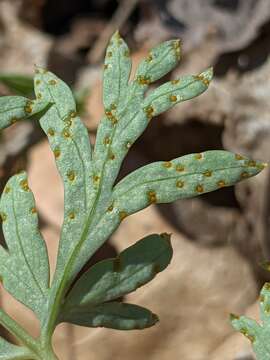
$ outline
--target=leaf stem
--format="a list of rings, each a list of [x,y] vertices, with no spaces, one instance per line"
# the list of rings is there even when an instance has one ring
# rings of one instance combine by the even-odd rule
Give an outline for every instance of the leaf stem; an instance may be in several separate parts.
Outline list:
[[[28,348],[32,350],[35,354],[39,354],[39,345],[37,340],[36,340],[30,335],[14,320],[2,309],[0,309],[0,324],[2,325],[24,345]]]

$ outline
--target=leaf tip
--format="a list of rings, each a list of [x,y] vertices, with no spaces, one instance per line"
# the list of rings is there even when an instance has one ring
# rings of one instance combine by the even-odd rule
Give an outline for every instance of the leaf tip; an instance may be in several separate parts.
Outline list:
[[[198,75],[197,76],[198,80],[201,80],[204,85],[208,87],[210,83],[213,78],[214,73],[213,71],[213,67],[211,67],[209,68]]]

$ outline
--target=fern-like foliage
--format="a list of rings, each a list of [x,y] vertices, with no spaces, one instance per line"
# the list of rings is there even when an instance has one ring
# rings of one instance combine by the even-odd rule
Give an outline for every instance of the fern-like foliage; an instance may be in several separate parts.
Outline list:
[[[64,215],[55,274],[50,277],[46,245],[38,229],[38,217],[33,196],[28,184],[26,172],[15,175],[8,181],[1,197],[0,208],[7,248],[0,247],[0,274],[5,288],[11,295],[33,311],[39,319],[41,331],[38,338],[32,337],[2,310],[0,310],[0,323],[18,339],[19,346],[8,343],[2,339],[0,343],[0,359],[57,359],[50,342],[56,326],[63,321],[91,327],[102,326],[121,330],[140,329],[154,325],[158,318],[151,311],[137,305],[118,302],[118,298],[135,290],[152,279],[170,263],[172,252],[169,234],[147,236],[121,253],[117,258],[99,262],[77,279],[78,274],[87,261],[115,230],[124,218],[152,204],[170,202],[178,199],[192,197],[230,185],[254,175],[261,171],[265,165],[226,151],[211,151],[188,155],[168,161],[149,164],[135,171],[115,185],[122,162],[130,148],[145,129],[152,118],[179,103],[199,95],[206,90],[212,77],[212,68],[197,75],[187,76],[167,82],[145,95],[150,85],[173,69],[178,63],[180,56],[179,41],[175,40],[165,42],[151,50],[147,58],[139,64],[134,79],[130,80],[131,61],[128,47],[117,32],[112,38],[107,49],[104,67],[103,84],[104,115],[99,126],[94,149],[90,144],[87,130],[78,116],[73,95],[68,86],[53,74],[44,69],[37,68],[34,80],[35,101],[19,96],[0,97],[0,129],[4,128],[19,120],[35,116],[48,138],[60,174],[63,181],[65,194]]]
[[[270,345],[269,341],[270,337],[270,283],[265,283],[261,291],[259,300],[260,302],[260,312],[261,324],[257,323],[256,321],[245,316],[238,316],[234,314],[231,314],[231,322],[234,328],[238,331],[242,333],[251,342],[257,358],[257,360],[270,360]]]

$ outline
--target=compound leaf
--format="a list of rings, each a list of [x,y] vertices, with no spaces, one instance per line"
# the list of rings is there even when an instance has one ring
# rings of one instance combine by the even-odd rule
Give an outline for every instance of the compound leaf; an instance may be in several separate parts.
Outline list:
[[[251,341],[254,350],[256,354],[258,360],[270,360],[270,346],[269,342],[270,334],[270,283],[265,283],[261,291],[260,296],[260,315],[262,322],[260,326],[256,321],[244,316],[231,315],[231,322],[234,328],[240,332]]]
[[[69,311],[69,309],[75,309],[79,307],[91,306],[116,299],[137,289],[137,288],[150,281],[155,277],[157,273],[164,270],[170,262],[172,257],[172,248],[170,242],[170,236],[166,234],[159,235],[154,234],[146,237],[139,241],[134,245],[126,249],[122,252],[114,259],[107,259],[96,264],[85,273],[81,277],[76,283],[67,297],[65,304],[64,311]]]
[[[1,197],[0,205],[3,230],[8,250],[6,251],[1,245],[0,258],[0,273],[3,280],[4,287],[18,300],[30,308],[41,318],[47,299],[49,284],[49,269],[47,251],[45,243],[38,229],[38,218],[33,195],[29,188],[27,181],[26,175],[24,172],[12,177],[8,182]]]
[[[87,308],[88,307],[79,308],[69,313],[65,313],[61,321],[72,323],[78,325],[89,327],[103,327],[121,330],[127,330],[142,329],[153,326],[158,320],[157,316],[147,309],[133,304],[122,303],[118,302],[111,302]]]

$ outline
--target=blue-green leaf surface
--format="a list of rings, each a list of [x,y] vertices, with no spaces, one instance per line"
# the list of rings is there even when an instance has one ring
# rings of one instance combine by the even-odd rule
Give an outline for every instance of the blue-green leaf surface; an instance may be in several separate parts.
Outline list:
[[[269,341],[270,337],[270,283],[266,283],[261,291],[260,298],[260,315],[262,323],[258,324],[256,321],[249,318],[245,316],[241,316],[231,315],[231,322],[234,328],[240,332],[251,341],[254,351],[255,351],[257,360],[270,360],[270,345]]]
[[[139,287],[153,279],[157,273],[164,270],[170,262],[172,257],[172,248],[170,242],[170,236],[166,234],[157,235],[157,233],[146,237],[136,243],[119,254],[117,258],[104,260],[96,264],[85,273],[81,277],[76,283],[69,294],[65,302],[64,311],[81,307],[96,305],[100,303],[110,301],[118,298],[135,290]]]
[[[0,206],[3,230],[8,249],[6,251],[1,245],[0,250],[0,274],[3,280],[4,287],[18,300],[30,308],[41,318],[47,299],[49,284],[49,269],[47,251],[45,243],[38,229],[38,218],[33,195],[28,186],[26,174],[24,172],[12,177],[8,182],[1,197]]]
[[[87,222],[87,218],[92,200],[94,192],[92,192],[94,185],[93,173],[91,159],[91,148],[86,127],[81,122],[76,112],[75,102],[72,93],[67,85],[53,74],[42,69],[38,69],[38,72],[35,77],[35,88],[36,96],[41,98],[52,104],[48,111],[41,117],[40,122],[41,126],[48,137],[49,142],[55,157],[56,163],[64,184],[65,195],[64,216],[64,222],[62,228],[60,244],[58,256],[58,267],[62,273],[64,264],[69,258],[72,252],[79,242]]]
[[[256,174],[263,169],[264,165],[261,163],[253,161],[236,154],[221,150],[209,151],[201,153],[191,154],[169,161],[152,163],[136,170],[127,176],[115,186],[113,195],[115,211],[118,209],[124,211],[128,214],[133,213],[147,206],[152,203],[166,203],[174,201],[178,199],[197,196],[226,186],[230,186],[240,181]]]
[[[89,327],[103,327],[121,330],[126,330],[143,329],[155,325],[159,318],[149,310],[139,306],[132,304],[116,302],[111,302],[87,308],[88,307],[80,308],[69,313],[64,313],[63,317],[61,321],[72,323],[78,325]]]
[[[40,99],[32,100],[19,96],[4,96],[0,98],[0,130],[1,130],[19,121],[30,117],[38,113],[43,110],[48,106],[48,102]]]
[[[0,338],[0,360],[29,360],[34,359],[33,355],[30,350],[24,347],[14,345],[10,343],[2,338]]]

